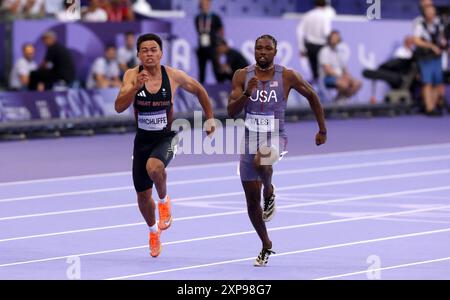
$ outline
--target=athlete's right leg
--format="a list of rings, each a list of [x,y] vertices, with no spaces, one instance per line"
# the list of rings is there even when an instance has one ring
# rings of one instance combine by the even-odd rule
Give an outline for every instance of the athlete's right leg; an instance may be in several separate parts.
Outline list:
[[[262,209],[260,204],[261,198],[261,181],[242,181],[242,185],[245,193],[247,205],[247,210],[250,220],[262,243],[262,247],[266,249],[272,249],[272,243],[268,235],[265,223],[262,218]]]
[[[260,205],[261,189],[261,181],[241,181],[246,195],[247,207],[248,215],[254,228],[262,242],[262,249],[256,259],[255,258],[254,266],[260,267],[265,266],[268,262],[270,255],[276,253],[272,249],[272,242],[269,237],[265,223],[262,218],[262,209]]]
[[[153,257],[157,257],[161,253],[162,247],[160,239],[160,231],[156,223],[155,212],[155,204],[152,198],[152,190],[151,188],[141,192],[137,192],[137,196],[138,206],[141,213],[148,226],[149,230],[149,239],[150,255]]]
[[[254,166],[254,155],[246,154],[241,154],[239,169],[242,185],[245,193],[247,205],[247,210],[250,220],[262,243],[262,249],[255,261],[254,266],[263,266],[267,264],[270,254],[274,253],[272,250],[272,243],[268,236],[267,229],[263,220],[263,212],[260,204],[261,200],[261,187],[262,185],[257,172]]]
[[[155,204],[152,198],[152,189],[153,183],[149,177],[146,170],[146,160],[148,156],[148,151],[145,149],[143,150],[137,145],[134,150],[133,157],[133,182],[137,195],[138,207],[149,229],[149,241],[150,253],[152,257],[156,257],[160,254],[161,250],[160,231],[156,223],[155,212]]]

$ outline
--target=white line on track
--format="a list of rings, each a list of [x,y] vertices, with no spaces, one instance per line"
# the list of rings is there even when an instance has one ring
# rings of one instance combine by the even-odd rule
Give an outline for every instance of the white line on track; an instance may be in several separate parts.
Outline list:
[[[421,209],[403,211],[391,213],[386,213],[374,215],[332,220],[316,222],[304,224],[300,224],[278,227],[268,229],[269,232],[276,231],[294,229],[310,227],[333,224],[344,223],[365,220],[369,220],[387,217],[413,214],[426,211],[441,210],[450,207],[450,204],[445,206],[440,206]],[[26,264],[43,262],[64,259],[68,257],[77,256],[79,257],[111,253],[140,249],[148,248],[148,245],[116,249],[94,252],[55,257],[42,259],[18,262],[13,263],[1,264],[0,267],[6,267]],[[230,237],[252,234],[254,234],[253,230],[249,231],[239,232],[204,237],[168,242],[162,244],[167,245],[181,244],[199,241],[216,239]],[[450,231],[450,228],[445,230]]]
[[[391,160],[387,161],[356,164],[349,164],[332,166],[315,168],[309,168],[297,170],[281,170],[274,173],[277,176],[297,174],[338,170],[342,170],[369,167],[376,167],[386,165],[391,165],[406,164],[445,160],[450,160],[450,155],[444,155],[446,156],[424,157],[411,159]],[[135,188],[131,185],[118,187],[95,189],[79,191],[54,193],[8,198],[0,199],[0,203],[40,199],[44,199],[58,197],[76,196],[81,195],[99,193],[113,192],[133,190]],[[168,186],[172,186],[199,183],[216,182],[222,182],[228,180],[234,180],[238,181],[239,177],[236,175],[228,176],[209,178],[186,180],[182,180],[170,182],[167,183]],[[445,174],[447,169],[442,170],[431,171],[430,175],[434,174],[433,172],[437,172],[436,174]],[[414,173],[410,173],[413,178],[416,174],[429,173],[425,172],[418,172]],[[362,177],[353,182],[365,182]],[[383,177],[390,177],[388,176],[380,176]],[[396,175],[390,175],[395,177]]]
[[[418,232],[407,234],[398,235],[366,240],[331,245],[314,248],[285,252],[271,255],[271,257],[278,257],[290,255],[299,254],[331,249],[340,248],[357,245],[361,245],[366,244],[384,241],[400,239],[440,233],[445,233],[450,232],[450,228],[445,228],[443,229],[430,231]],[[107,278],[107,280],[127,279],[173,272],[189,270],[228,264],[239,262],[254,260],[256,257],[248,257],[245,258],[223,261],[205,264],[195,265],[190,266],[156,271],[129,275],[117,277]]]
[[[370,273],[382,271],[408,267],[427,264],[446,261],[450,261],[450,257],[445,257],[443,258],[435,259],[403,264],[387,267],[378,268],[374,269],[370,269],[370,271],[367,270],[349,273],[318,278],[314,280],[326,280],[339,278],[346,277],[350,276]],[[450,273],[449,271],[449,275],[450,277]]]
[[[425,193],[450,190],[450,186],[442,186],[438,187],[413,190],[409,190],[398,192],[368,195],[353,197],[342,198],[319,201],[314,201],[303,203],[294,204],[279,206],[280,209],[286,208],[303,207],[316,205],[331,204],[353,201],[368,200],[373,199],[388,198],[403,195],[407,195],[421,193]],[[138,222],[136,223],[132,223],[108,226],[87,228],[74,230],[56,232],[32,235],[10,238],[0,240],[0,243],[8,242],[27,239],[38,238],[71,234],[104,230],[123,228],[137,226],[145,224],[144,222]],[[174,221],[179,221],[194,220],[214,217],[236,215],[246,213],[246,210],[239,210],[237,211],[227,212],[185,217],[175,218]],[[283,188],[278,188],[279,190]]]
[[[443,143],[439,144],[418,145],[399,147],[386,148],[363,150],[338,152],[323,154],[303,155],[287,157],[283,161],[294,161],[330,157],[343,157],[357,155],[367,155],[389,153],[395,153],[407,151],[426,150],[441,149],[450,147],[450,143]],[[117,172],[83,175],[51,178],[20,181],[6,182],[0,183],[0,187],[7,186],[30,184],[52,182],[72,180],[88,179],[105,177],[126,176],[131,176],[131,171],[123,171],[121,172]],[[228,162],[208,164],[194,165],[175,167],[169,167],[168,170],[175,171],[200,169],[214,167],[219,167],[234,166],[238,162],[232,161],[234,162]]]

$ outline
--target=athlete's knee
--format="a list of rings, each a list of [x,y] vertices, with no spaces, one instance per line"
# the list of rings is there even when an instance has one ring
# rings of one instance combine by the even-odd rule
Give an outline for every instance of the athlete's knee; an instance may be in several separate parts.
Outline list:
[[[271,166],[278,160],[279,156],[279,152],[277,148],[273,146],[262,146],[258,151],[256,155],[255,154],[254,164],[256,168],[262,168],[269,167],[271,170]]]
[[[149,175],[152,179],[155,178],[164,177],[166,174],[164,165],[159,161],[150,159],[147,164],[147,171]]]

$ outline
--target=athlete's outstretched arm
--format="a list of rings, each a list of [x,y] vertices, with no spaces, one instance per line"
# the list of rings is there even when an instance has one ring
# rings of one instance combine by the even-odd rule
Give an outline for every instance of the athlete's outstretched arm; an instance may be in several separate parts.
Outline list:
[[[316,144],[319,145],[325,143],[326,139],[326,135],[327,131],[325,121],[324,112],[318,96],[309,83],[302,78],[300,74],[292,70],[286,70],[286,77],[289,82],[291,87],[293,88],[307,99],[315,115],[319,128],[319,132],[316,136]]]
[[[136,74],[136,70],[130,69],[125,72],[123,82],[118,95],[115,102],[115,110],[119,113],[123,112],[133,103],[136,92],[141,88],[146,80],[148,80],[148,75],[145,70],[141,71],[137,77]]]
[[[194,94],[198,98],[199,102],[203,109],[207,120],[209,119],[213,119],[214,117],[212,109],[212,106],[210,102],[209,97],[204,87],[196,80],[188,75],[184,72],[180,70],[176,70],[174,74],[175,76],[175,80],[179,86],[190,93]]]
[[[248,101],[248,97],[244,95],[244,88],[246,73],[244,69],[238,69],[234,74],[232,81],[232,90],[228,100],[228,104],[227,109],[229,117],[233,118],[241,112],[244,107],[246,102]],[[251,91],[248,92],[251,94]]]

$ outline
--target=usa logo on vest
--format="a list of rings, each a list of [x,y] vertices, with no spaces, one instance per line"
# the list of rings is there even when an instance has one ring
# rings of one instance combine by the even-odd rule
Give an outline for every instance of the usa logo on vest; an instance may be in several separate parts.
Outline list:
[[[278,102],[277,95],[276,91],[271,89],[269,94],[268,91],[264,90],[256,90],[256,96],[257,97],[253,98],[253,94],[250,98],[251,101],[256,102],[262,102],[264,103],[273,101]]]

